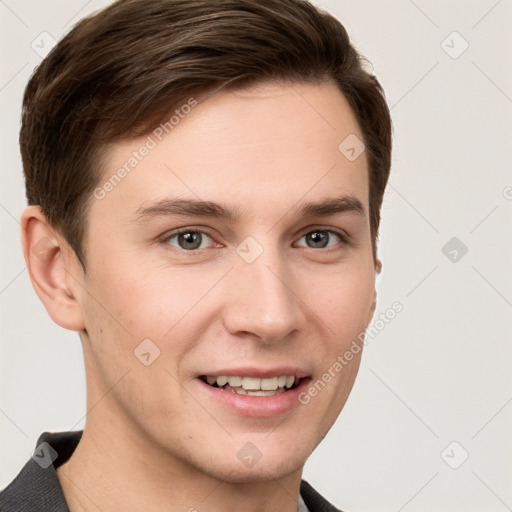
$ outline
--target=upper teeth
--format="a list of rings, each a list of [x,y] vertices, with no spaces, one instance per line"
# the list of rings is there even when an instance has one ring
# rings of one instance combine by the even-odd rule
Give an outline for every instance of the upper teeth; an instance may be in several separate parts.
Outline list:
[[[292,387],[295,381],[295,376],[279,376],[268,378],[245,377],[237,376],[222,376],[214,377],[208,375],[206,379],[208,384],[212,385],[216,383],[220,387],[221,387],[227,384],[232,387],[241,387],[246,390],[276,390],[283,387],[290,388]]]

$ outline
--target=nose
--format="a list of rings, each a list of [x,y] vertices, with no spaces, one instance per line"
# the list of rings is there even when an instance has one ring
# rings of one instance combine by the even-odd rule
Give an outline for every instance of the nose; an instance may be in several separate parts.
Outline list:
[[[266,248],[261,256],[250,264],[237,256],[234,269],[228,274],[226,294],[227,298],[223,312],[223,318],[226,329],[233,335],[250,337],[251,335],[266,344],[270,344],[282,341],[292,335],[294,331],[301,330],[304,324],[304,309],[305,305],[297,293],[297,283],[289,264],[284,261],[277,248],[271,249]]]

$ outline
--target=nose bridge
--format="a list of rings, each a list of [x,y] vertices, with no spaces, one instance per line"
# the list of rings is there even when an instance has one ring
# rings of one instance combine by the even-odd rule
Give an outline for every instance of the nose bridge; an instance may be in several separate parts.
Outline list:
[[[235,289],[228,300],[227,310],[225,314],[226,326],[232,333],[239,332],[246,332],[253,333],[266,342],[278,341],[286,336],[299,327],[301,313],[299,300],[293,292],[293,278],[285,259],[277,244],[256,244],[254,239],[247,241],[247,245],[241,244],[237,249],[235,264],[231,277]]]

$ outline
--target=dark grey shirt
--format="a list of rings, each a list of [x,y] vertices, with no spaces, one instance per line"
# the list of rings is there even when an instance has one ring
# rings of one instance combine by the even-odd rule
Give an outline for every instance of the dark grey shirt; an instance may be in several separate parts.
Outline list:
[[[56,469],[70,458],[82,435],[82,430],[56,433],[44,432],[39,438],[33,455],[13,481],[0,493],[0,512],[69,512],[57,475]],[[327,501],[305,481],[301,480],[300,493],[309,512],[341,512]]]

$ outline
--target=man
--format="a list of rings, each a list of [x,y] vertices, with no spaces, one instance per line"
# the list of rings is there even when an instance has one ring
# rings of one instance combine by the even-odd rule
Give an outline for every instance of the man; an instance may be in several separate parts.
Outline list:
[[[20,141],[29,205],[22,215],[22,245],[34,288],[55,323],[80,334],[87,378],[87,418],[83,432],[43,433],[27,466],[1,494],[1,510],[147,511],[323,511],[335,509],[300,477],[306,460],[330,429],[346,402],[358,370],[363,334],[376,307],[375,278],[380,269],[376,247],[382,199],[390,170],[391,120],[379,82],[365,70],[341,23],[302,0],[135,0],[118,2],[79,23],[44,60],[30,80],[25,93]],[[341,364],[340,354],[353,354]]]

